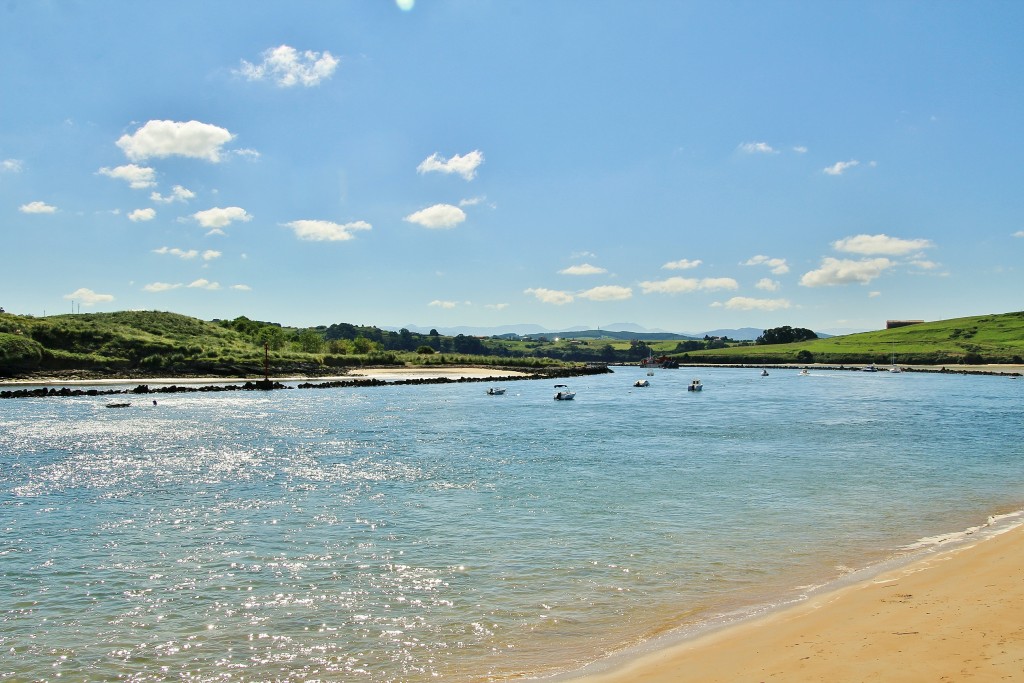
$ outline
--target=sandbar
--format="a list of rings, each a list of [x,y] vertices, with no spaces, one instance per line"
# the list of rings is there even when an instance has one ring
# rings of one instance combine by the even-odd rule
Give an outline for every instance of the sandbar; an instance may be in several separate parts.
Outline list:
[[[608,670],[571,678],[576,683],[638,683],[806,681],[976,681],[1024,680],[1024,526],[1017,526],[994,536],[946,550],[936,550],[910,564],[883,572],[862,582],[808,598],[795,606],[627,660],[622,664]]]

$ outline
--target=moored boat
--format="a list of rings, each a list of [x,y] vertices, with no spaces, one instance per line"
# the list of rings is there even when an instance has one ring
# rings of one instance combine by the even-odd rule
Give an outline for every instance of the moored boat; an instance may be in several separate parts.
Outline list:
[[[576,394],[570,390],[568,386],[563,384],[560,384],[553,387],[557,390],[553,400],[573,400]]]
[[[693,392],[702,391],[703,387],[701,380],[697,379],[693,379],[689,385],[688,384],[687,390]]]

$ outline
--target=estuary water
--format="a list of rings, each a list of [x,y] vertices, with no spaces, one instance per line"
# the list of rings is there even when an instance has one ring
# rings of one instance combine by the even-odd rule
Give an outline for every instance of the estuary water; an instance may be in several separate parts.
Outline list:
[[[576,401],[552,401],[554,381],[507,381],[504,396],[488,396],[482,383],[171,395],[136,397],[130,408],[106,409],[109,396],[0,401],[0,681],[496,681],[561,674],[673,632],[725,620],[795,599],[811,588],[919,547],[922,540],[962,532],[1024,507],[1024,378],[908,373],[774,370],[765,378],[755,369],[616,370],[570,381]],[[685,391],[696,372],[705,391]]]

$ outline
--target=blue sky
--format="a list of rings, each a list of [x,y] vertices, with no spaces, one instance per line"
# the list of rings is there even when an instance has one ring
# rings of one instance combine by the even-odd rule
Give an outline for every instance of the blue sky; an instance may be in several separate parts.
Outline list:
[[[552,329],[627,323],[676,332],[789,325],[824,331],[879,329],[890,318],[936,319],[1022,310],[1024,238],[1024,2],[758,2],[406,0],[254,2],[95,2],[11,0],[0,8],[0,228],[3,238],[0,307],[31,315],[140,309],[173,311],[206,319],[247,317],[297,326],[346,322],[384,326],[498,326],[531,322]]]

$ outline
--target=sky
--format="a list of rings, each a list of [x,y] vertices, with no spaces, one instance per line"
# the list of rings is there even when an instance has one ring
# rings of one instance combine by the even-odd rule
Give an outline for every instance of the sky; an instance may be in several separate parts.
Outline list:
[[[33,316],[130,310],[172,311],[208,320],[243,317],[301,327],[344,322],[375,326],[605,328],[625,324],[672,332],[789,325],[830,333],[884,328],[886,319],[934,320],[1021,310],[1024,290],[1024,3],[1015,2],[576,0],[300,0],[293,2],[8,0],[0,6],[0,308]]]

